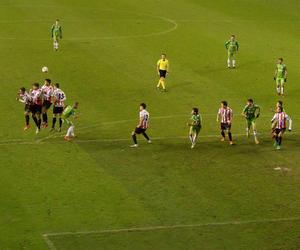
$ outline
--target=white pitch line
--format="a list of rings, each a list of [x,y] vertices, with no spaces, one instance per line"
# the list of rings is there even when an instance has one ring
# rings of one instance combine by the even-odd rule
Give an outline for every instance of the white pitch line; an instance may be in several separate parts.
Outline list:
[[[49,237],[61,236],[74,235],[80,235],[103,234],[109,234],[127,232],[143,232],[161,230],[166,230],[182,228],[188,228],[211,227],[220,226],[241,225],[254,224],[269,223],[273,223],[293,221],[299,221],[300,217],[292,217],[288,218],[283,218],[267,219],[255,220],[235,221],[217,222],[213,222],[194,224],[181,224],[161,226],[136,227],[130,228],[110,229],[95,231],[89,231],[67,232],[46,233],[42,235],[46,243],[51,250],[55,250],[56,248],[53,242]]]

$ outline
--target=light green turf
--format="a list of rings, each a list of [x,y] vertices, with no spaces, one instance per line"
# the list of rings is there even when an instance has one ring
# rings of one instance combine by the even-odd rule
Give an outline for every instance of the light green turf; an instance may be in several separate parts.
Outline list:
[[[48,249],[41,234],[55,232],[84,231],[181,224],[200,224],[210,222],[242,221],[300,217],[299,120],[299,84],[300,74],[299,53],[299,0],[290,0],[284,4],[278,0],[210,0],[123,1],[117,0],[90,1],[46,0],[2,0],[0,4],[0,89],[1,93],[0,152],[1,179],[0,186],[0,249]],[[285,222],[263,223],[111,234],[106,237],[100,234],[90,235],[49,237],[57,249],[192,249],[296,249],[300,247],[299,220]],[[78,139],[66,144],[58,133],[50,134],[48,129],[35,136],[34,125],[27,133],[23,132],[23,106],[15,101],[15,94],[20,86],[30,87],[31,82],[42,81],[46,77],[60,83],[68,98],[68,105],[77,100],[80,104],[80,118],[75,122]],[[294,133],[286,135],[281,152],[274,150],[270,136],[271,111],[277,99],[273,77],[277,57],[283,57],[288,68],[289,75],[284,102],[285,108],[294,121]],[[220,103],[224,98],[228,101],[235,114],[232,131],[237,145],[232,147],[218,141],[219,126],[214,119]],[[130,134],[137,122],[139,102],[147,102],[151,116],[149,134],[153,139],[153,144],[149,145],[139,136],[140,148],[135,150],[128,147],[131,143]],[[257,124],[262,145],[255,145],[251,137],[248,141],[244,135],[246,123],[240,115],[248,97],[252,98],[263,108]],[[185,125],[194,106],[198,106],[203,114],[203,126],[199,142],[192,152],[187,137],[188,129]],[[160,93],[155,90],[157,79],[155,67],[161,52],[166,52],[171,64],[171,72],[167,80],[168,93]],[[227,70],[226,65],[227,54],[223,44],[233,32],[240,44],[236,70]],[[62,49],[53,53],[50,35],[50,28],[55,18],[60,18],[63,29]],[[42,65],[50,68],[47,75],[41,72]],[[276,166],[290,171],[275,171]]]

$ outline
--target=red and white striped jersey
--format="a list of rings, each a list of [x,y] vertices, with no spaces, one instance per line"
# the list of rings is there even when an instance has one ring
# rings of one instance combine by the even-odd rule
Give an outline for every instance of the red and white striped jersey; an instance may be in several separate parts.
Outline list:
[[[22,93],[21,92],[17,95],[19,95],[19,101],[27,105],[32,103],[32,99],[28,92],[24,91],[26,92]]]
[[[43,85],[41,89],[42,89],[43,96],[44,100],[48,101],[52,101],[51,100],[53,89],[51,86]]]
[[[275,129],[286,129],[287,125],[287,120],[289,123],[289,130],[291,130],[292,126],[292,121],[290,117],[284,112],[278,112],[280,113],[275,113],[275,114],[272,119],[271,122],[276,124]]]
[[[31,90],[31,96],[33,104],[38,105],[42,105],[42,91],[40,88],[38,89]]]
[[[228,108],[220,108],[218,112],[218,115],[220,119],[221,123],[231,123],[232,118],[233,116],[233,112],[231,108],[227,107]]]
[[[54,102],[54,106],[57,107],[64,107],[64,101],[66,100],[66,96],[64,92],[60,89],[56,88],[53,92],[53,96],[55,100]]]
[[[141,128],[146,129],[148,128],[149,122],[149,112],[144,109],[145,110],[140,111],[139,115],[141,123]]]

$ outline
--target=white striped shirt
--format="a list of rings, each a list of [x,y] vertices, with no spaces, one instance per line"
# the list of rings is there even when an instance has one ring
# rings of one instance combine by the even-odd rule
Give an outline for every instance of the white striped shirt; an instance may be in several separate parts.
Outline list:
[[[42,89],[43,96],[44,100],[51,101],[51,100],[53,89],[51,86],[43,85],[41,89]]]
[[[225,108],[220,108],[218,112],[218,116],[220,117],[221,123],[231,123],[232,118],[233,114],[233,112],[231,108],[227,107]]]
[[[145,110],[140,111],[139,115],[140,119],[141,122],[142,120],[141,127],[141,128],[146,129],[148,128],[149,122],[149,112],[144,109]]]
[[[280,113],[275,113],[275,114],[272,119],[271,121],[272,123],[276,123],[275,129],[286,129],[287,125],[286,124],[287,120],[289,123],[289,130],[293,129],[292,128],[292,121],[290,117],[284,112],[278,112]]]
[[[26,92],[22,93],[20,91],[19,96],[19,101],[25,104],[26,105],[31,104],[32,100],[32,99],[28,92],[24,91]]]
[[[58,88],[53,91],[53,96],[55,99],[55,101],[54,106],[57,107],[64,107],[64,101],[66,100],[66,96],[64,92],[60,89],[58,89]]]
[[[31,90],[31,95],[33,104],[38,105],[42,105],[42,91],[39,87],[39,89],[35,89]]]

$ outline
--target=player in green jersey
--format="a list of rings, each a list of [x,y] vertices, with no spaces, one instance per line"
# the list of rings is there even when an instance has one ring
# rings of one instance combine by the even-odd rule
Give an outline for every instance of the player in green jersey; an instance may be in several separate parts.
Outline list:
[[[57,52],[59,44],[59,39],[62,39],[62,28],[59,23],[59,21],[57,18],[55,24],[52,25],[51,31],[51,35],[53,39],[53,42],[54,50],[56,50]]]
[[[66,106],[63,112],[61,117],[64,124],[65,122],[69,127],[67,131],[67,133],[64,138],[66,141],[70,141],[72,139],[70,138],[75,136],[74,131],[74,127],[75,127],[73,123],[70,119],[74,115],[76,119],[75,113],[76,115],[76,111],[78,108],[78,102],[75,102],[73,106],[70,105]]]
[[[195,147],[196,141],[202,126],[202,118],[200,114],[198,108],[194,108],[193,107],[192,112],[191,122],[187,123],[187,124],[190,128],[189,134],[189,138],[192,144],[191,147],[193,149]]]
[[[275,72],[274,79],[276,82],[277,94],[283,96],[284,96],[284,84],[287,80],[287,68],[285,64],[283,62],[283,58],[279,58],[276,67]]]
[[[247,102],[247,104],[243,110],[242,115],[246,118],[247,126],[246,130],[247,136],[249,138],[251,126],[252,127],[254,138],[256,144],[259,144],[259,140],[257,139],[256,120],[259,117],[260,113],[260,108],[259,106],[254,104],[253,99],[248,99]]]
[[[225,43],[225,48],[227,49],[228,53],[228,57],[227,62],[228,68],[235,68],[236,66],[236,53],[238,52],[239,48],[239,44],[236,40],[236,39],[235,35],[231,35],[230,39]]]

